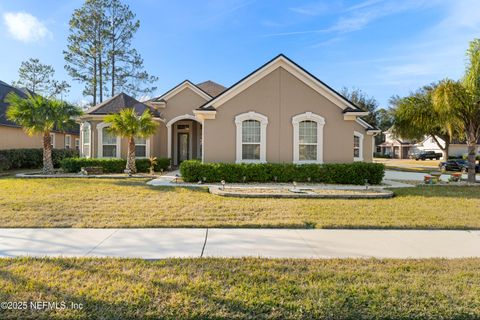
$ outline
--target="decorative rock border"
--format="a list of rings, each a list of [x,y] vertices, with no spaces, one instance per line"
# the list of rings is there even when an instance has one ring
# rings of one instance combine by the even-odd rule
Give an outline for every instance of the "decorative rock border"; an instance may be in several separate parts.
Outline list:
[[[367,193],[361,195],[361,190],[349,190],[345,189],[345,191],[356,191],[360,193],[342,193],[342,189],[335,189],[335,191],[339,193],[325,194],[316,193],[310,189],[303,189],[302,193],[291,192],[287,189],[282,189],[285,193],[256,193],[228,192],[229,188],[227,186],[223,191],[221,186],[210,186],[208,191],[212,194],[228,197],[251,198],[307,198],[330,199],[381,199],[392,198],[394,195],[393,191],[381,189],[379,190],[369,189]]]
[[[75,174],[61,173],[50,175],[46,175],[39,172],[37,173],[20,173],[15,175],[15,177],[20,178],[38,179],[53,178],[91,178],[120,179],[143,178],[156,178],[159,177],[155,175],[141,174],[137,174],[130,176],[123,174],[113,174],[91,175]]]

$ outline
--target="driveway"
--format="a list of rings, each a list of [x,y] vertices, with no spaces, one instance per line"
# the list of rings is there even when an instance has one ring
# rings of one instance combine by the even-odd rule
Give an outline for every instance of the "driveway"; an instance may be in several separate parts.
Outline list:
[[[196,228],[188,229],[159,229],[0,229],[0,257],[30,256],[105,257],[135,257],[147,259],[158,259],[174,257],[242,257],[297,258],[427,258],[443,257],[447,258],[480,257],[480,231],[433,231],[411,230],[323,230],[279,229],[207,229]]]

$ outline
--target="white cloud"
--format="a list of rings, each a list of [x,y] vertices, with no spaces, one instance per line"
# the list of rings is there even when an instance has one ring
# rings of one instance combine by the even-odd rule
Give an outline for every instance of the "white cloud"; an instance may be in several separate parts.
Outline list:
[[[51,38],[52,34],[45,25],[34,16],[28,13],[22,12],[8,12],[3,15],[4,22],[7,27],[9,33],[13,38],[23,42],[37,42],[47,38]]]

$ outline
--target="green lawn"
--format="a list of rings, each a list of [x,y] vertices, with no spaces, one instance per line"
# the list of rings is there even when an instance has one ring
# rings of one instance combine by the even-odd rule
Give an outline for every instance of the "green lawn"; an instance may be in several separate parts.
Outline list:
[[[0,311],[0,319],[24,319],[28,318],[61,319],[77,318],[101,319],[343,319],[480,319],[480,259],[440,260],[289,260],[247,259],[170,259],[157,261],[106,259],[47,259],[19,258],[13,259],[0,259],[0,301],[37,301],[74,303],[83,305],[83,310],[31,311]]]
[[[145,180],[83,179],[26,179],[4,178],[0,180],[0,227],[202,227],[291,227],[302,228],[314,226],[320,228],[401,228],[480,229],[480,187],[428,186],[396,190],[394,199],[358,200],[310,199],[254,199],[228,198],[209,194],[205,189],[196,189],[157,187],[150,187],[145,184]]]

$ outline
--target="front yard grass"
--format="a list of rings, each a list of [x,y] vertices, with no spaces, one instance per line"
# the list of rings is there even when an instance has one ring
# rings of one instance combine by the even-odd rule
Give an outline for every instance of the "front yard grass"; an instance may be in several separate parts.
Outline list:
[[[426,229],[480,229],[480,187],[438,186],[427,186],[395,190],[396,197],[389,199],[338,200],[334,199],[255,199],[229,198],[209,194],[206,189],[195,189],[147,186],[144,179],[28,179],[4,178],[0,181],[0,227],[86,227],[103,228],[126,227],[252,227],[305,228],[309,227],[324,228],[397,228]]]
[[[480,259],[382,260],[369,259],[325,260],[213,259],[172,259],[153,261],[123,259],[35,258],[17,258],[13,259],[0,259],[0,301],[38,301],[82,304],[82,310],[0,310],[0,318],[9,319],[217,319],[478,319],[480,315]]]

